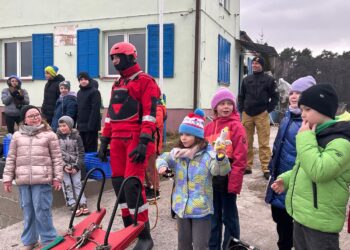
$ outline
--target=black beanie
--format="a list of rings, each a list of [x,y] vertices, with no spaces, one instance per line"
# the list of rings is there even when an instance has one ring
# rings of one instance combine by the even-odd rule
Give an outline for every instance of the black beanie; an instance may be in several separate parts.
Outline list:
[[[78,75],[78,81],[82,80],[80,79],[83,78],[87,80],[90,80],[90,76],[89,76],[88,72],[80,72]]]
[[[327,84],[318,84],[313,86],[302,92],[299,100],[298,105],[304,105],[309,107],[330,118],[334,119],[338,106],[338,97],[335,90],[331,85]]]
[[[27,106],[23,106],[21,109],[20,116],[20,120],[23,121],[24,121],[25,117],[27,111],[31,109],[37,109],[41,115],[40,109],[39,111],[39,108],[36,107],[32,105],[25,105]]]
[[[261,68],[264,68],[265,62],[265,61],[263,57],[256,56],[251,60],[257,62],[263,67]]]

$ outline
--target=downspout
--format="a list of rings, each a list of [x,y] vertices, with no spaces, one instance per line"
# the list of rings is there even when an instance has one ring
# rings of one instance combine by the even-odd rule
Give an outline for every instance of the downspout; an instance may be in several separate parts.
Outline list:
[[[196,0],[196,5],[195,24],[195,50],[194,57],[195,55],[194,62],[194,85],[193,83],[194,88],[193,105],[193,109],[196,109],[198,106],[198,97],[199,77],[199,59],[200,39],[200,16],[201,4],[201,0]]]

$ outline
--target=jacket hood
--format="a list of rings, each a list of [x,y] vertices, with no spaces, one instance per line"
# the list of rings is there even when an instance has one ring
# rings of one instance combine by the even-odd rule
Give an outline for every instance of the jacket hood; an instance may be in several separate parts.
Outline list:
[[[65,80],[65,78],[60,74],[59,74],[56,76],[51,80],[48,81],[54,81],[57,82],[55,81],[61,82]]]
[[[346,138],[350,141],[350,122],[348,121],[340,121],[335,123],[331,126],[326,128],[320,132],[319,132],[318,136],[321,137],[326,136],[330,134],[336,134],[341,135]]]
[[[18,81],[18,87],[21,88],[22,82],[19,77],[16,76],[16,75],[13,75],[9,76],[9,77],[7,81],[8,86],[11,86],[10,81],[13,77],[14,78]]]
[[[62,95],[61,93],[60,97],[71,96],[70,97],[72,96],[75,97],[77,97],[77,96],[76,92],[72,91],[68,92],[67,95],[63,96]]]

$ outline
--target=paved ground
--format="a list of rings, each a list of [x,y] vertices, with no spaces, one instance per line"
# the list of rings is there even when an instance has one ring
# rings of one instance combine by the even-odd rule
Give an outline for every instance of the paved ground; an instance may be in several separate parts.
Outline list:
[[[241,239],[262,249],[267,250],[277,249],[275,243],[277,238],[275,230],[275,225],[271,218],[270,207],[264,203],[264,194],[266,186],[266,182],[256,164],[252,175],[245,176],[242,192],[238,199],[238,205],[240,217],[241,231]],[[177,249],[177,236],[175,220],[172,220],[170,216],[170,199],[171,181],[163,181],[161,184],[161,198],[158,203],[159,212],[158,213],[158,221],[156,227],[152,232],[155,243],[154,250]],[[22,223],[17,223],[0,231],[0,249],[20,249],[20,236],[22,229]],[[54,223],[59,232],[64,232],[68,226],[70,218],[70,212],[65,208],[61,208],[53,210]],[[110,190],[105,192],[102,201],[103,206],[107,208],[108,213],[105,218],[109,218],[109,213],[111,212],[115,199],[114,193]],[[341,249],[350,249],[350,235],[346,233],[345,226],[341,236]],[[150,206],[150,214],[151,226],[155,223],[157,210],[155,206]],[[97,197],[88,197],[89,207],[93,208],[96,203]],[[113,229],[115,230],[121,227],[121,217],[117,216],[117,221]],[[272,128],[271,138],[274,138],[277,128]],[[104,221],[103,227],[106,228],[107,221]],[[82,218],[77,219],[79,222]]]

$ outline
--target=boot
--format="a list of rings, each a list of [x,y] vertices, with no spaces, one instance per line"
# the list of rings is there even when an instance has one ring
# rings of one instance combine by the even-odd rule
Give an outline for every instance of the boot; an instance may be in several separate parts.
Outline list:
[[[149,221],[147,221],[144,228],[141,232],[138,237],[138,241],[136,245],[133,249],[134,250],[150,250],[152,249],[154,245],[153,241],[151,237],[150,230],[150,226]]]
[[[132,223],[133,225],[133,220],[131,216],[129,215],[130,216],[122,217],[124,226],[125,228],[131,225]]]

